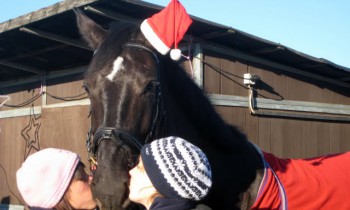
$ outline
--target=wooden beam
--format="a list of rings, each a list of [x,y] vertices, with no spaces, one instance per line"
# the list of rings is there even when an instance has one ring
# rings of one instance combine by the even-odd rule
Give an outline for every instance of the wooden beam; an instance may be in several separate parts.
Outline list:
[[[57,78],[64,77],[69,75],[82,74],[87,70],[88,66],[81,66],[79,67],[78,67],[62,70],[51,72],[47,72],[49,73],[45,75],[45,79],[47,80]],[[13,87],[22,85],[39,81],[42,81],[42,77],[37,75],[23,79],[1,82],[0,83],[0,89],[2,88]]]
[[[130,17],[130,16],[123,15],[109,10],[103,9],[99,9],[94,7],[88,6],[84,7],[84,10],[102,16],[118,21],[125,21],[125,20],[134,22],[139,23],[143,22],[142,21],[142,20]]]
[[[34,57],[38,55],[39,58],[41,55],[42,54],[46,54],[44,53],[49,52],[54,50],[61,49],[66,47],[68,46],[64,44],[60,44],[58,45],[47,47],[43,49],[37,50],[33,50],[29,52],[25,53],[22,53],[12,57],[7,57],[6,60],[14,60],[23,58]]]
[[[0,60],[0,65],[2,65],[17,69],[22,71],[31,72],[29,73],[39,74],[39,75],[44,73],[44,71],[34,68],[19,64],[10,62],[8,61]]]
[[[54,34],[36,29],[33,29],[25,27],[21,27],[20,30],[20,31],[35,35],[41,37],[58,42],[73,46],[87,50],[91,51],[91,49],[83,42],[79,40],[76,40],[68,38]]]

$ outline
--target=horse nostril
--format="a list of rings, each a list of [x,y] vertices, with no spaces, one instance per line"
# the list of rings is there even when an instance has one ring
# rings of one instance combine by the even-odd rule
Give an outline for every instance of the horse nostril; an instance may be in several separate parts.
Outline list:
[[[93,189],[96,185],[96,183],[92,181],[90,184],[90,185]]]

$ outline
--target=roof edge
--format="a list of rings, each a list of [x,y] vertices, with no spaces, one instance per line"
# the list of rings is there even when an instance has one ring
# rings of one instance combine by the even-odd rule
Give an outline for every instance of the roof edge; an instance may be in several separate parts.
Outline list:
[[[66,1],[62,1],[50,6],[42,8],[36,11],[17,17],[18,18],[11,19],[2,23],[0,23],[0,33],[1,33],[17,28],[21,27],[27,24],[35,22],[63,12],[70,10],[75,7],[79,7],[88,4],[99,1],[101,0],[78,0],[80,1],[72,0],[64,0]]]

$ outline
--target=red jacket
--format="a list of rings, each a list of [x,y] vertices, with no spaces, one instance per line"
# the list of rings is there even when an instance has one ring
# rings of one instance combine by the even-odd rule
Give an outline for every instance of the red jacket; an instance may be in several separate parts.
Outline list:
[[[285,190],[287,201],[287,206],[289,210],[331,210],[335,209],[344,210],[350,209],[350,152],[331,155],[309,159],[280,159],[269,153],[264,153],[265,159],[272,168],[266,170],[266,185],[262,184],[262,188],[252,209],[281,209],[281,194],[276,179],[273,175],[271,169],[275,172],[282,185]]]

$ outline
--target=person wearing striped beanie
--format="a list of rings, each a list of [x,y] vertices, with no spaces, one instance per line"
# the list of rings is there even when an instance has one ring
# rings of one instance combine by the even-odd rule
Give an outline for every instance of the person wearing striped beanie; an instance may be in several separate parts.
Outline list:
[[[52,148],[46,148],[31,155],[26,159],[16,173],[17,187],[22,197],[30,209],[49,209],[62,210],[85,209],[95,209],[97,206],[91,191],[90,184],[92,177],[86,173],[84,164],[82,163],[78,154],[67,150]]]
[[[139,162],[130,172],[129,199],[134,202],[141,204],[149,210],[160,210],[164,209],[168,210],[211,209],[204,205],[195,205],[207,195],[212,185],[211,168],[208,159],[201,149],[187,141],[179,137],[172,136],[170,137],[158,139],[142,147]]]

